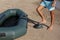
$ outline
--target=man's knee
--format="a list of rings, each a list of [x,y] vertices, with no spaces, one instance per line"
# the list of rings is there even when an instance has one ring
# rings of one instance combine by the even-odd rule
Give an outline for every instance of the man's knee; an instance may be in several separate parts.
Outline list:
[[[37,10],[35,11],[41,11],[41,8],[39,7],[35,9]]]

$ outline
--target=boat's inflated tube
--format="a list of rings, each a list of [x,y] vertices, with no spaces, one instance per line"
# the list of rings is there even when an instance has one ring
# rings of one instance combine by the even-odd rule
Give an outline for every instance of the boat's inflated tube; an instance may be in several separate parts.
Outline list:
[[[23,35],[27,32],[27,16],[24,12],[19,9],[8,9],[8,10],[0,14],[0,40],[11,40],[19,37]]]

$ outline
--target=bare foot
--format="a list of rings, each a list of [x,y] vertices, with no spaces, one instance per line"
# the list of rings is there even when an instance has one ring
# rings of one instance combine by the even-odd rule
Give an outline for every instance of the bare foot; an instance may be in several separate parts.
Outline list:
[[[40,22],[43,24],[46,24],[46,20],[44,20]]]
[[[51,26],[47,28],[49,31],[52,31],[53,27],[54,26]]]

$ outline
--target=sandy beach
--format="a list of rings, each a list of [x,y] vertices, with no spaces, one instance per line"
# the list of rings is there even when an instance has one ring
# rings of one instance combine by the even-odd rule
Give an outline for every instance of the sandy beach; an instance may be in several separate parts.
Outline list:
[[[44,26],[45,27],[41,29],[37,29],[33,28],[33,24],[32,23],[28,23],[27,28],[28,26],[27,33],[25,35],[14,40],[60,40],[60,10],[57,10],[56,8],[55,13],[55,21],[54,26],[52,31],[48,31],[46,27]],[[38,7],[40,0],[0,0],[0,13],[1,13],[6,10],[9,9],[15,8],[23,10],[28,16],[28,18],[32,19],[39,22],[41,19],[37,12],[36,11],[37,6]],[[43,12],[45,15],[47,22],[46,26],[47,24],[49,27],[50,20],[50,15],[48,9],[44,8],[43,11]]]

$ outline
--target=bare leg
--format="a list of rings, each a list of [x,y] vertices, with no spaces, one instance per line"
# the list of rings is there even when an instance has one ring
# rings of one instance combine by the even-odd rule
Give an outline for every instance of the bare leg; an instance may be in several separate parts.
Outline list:
[[[42,19],[41,23],[45,24],[46,22],[45,18],[42,12],[42,9],[45,7],[43,6],[39,6],[37,9],[38,14],[40,15]]]
[[[54,19],[54,11],[50,11],[51,21],[51,23],[48,29],[51,31],[53,29]]]

